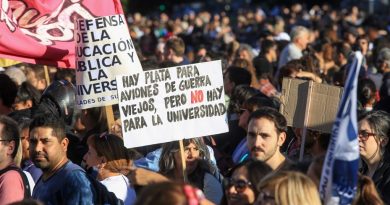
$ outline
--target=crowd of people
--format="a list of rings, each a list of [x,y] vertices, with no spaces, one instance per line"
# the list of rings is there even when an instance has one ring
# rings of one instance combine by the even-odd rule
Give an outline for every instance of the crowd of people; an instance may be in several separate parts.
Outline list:
[[[116,124],[108,127],[106,114],[103,107],[78,110],[75,105],[75,71],[71,69],[48,67],[50,76],[45,76],[44,66],[22,63],[0,69],[0,204],[186,204],[191,205],[200,204],[245,205],[249,204],[306,205],[322,204],[319,193],[319,185],[326,152],[331,135],[309,129],[305,142],[304,161],[298,161],[302,140],[302,129],[287,126],[286,117],[279,112],[283,78],[295,78],[339,86],[344,85],[354,53],[360,51],[364,56],[358,83],[358,137],[361,162],[356,193],[352,204],[378,205],[390,204],[390,78],[390,31],[384,16],[371,15],[353,4],[345,9],[336,9],[327,4],[310,7],[299,3],[270,9],[261,8],[213,13],[206,11],[184,13],[180,16],[161,13],[158,18],[138,13],[128,14],[129,31],[144,70],[150,70],[222,59],[222,67],[229,132],[216,135],[183,140],[185,162],[182,162],[179,142],[171,142],[130,149],[124,146],[118,106],[113,105]]]

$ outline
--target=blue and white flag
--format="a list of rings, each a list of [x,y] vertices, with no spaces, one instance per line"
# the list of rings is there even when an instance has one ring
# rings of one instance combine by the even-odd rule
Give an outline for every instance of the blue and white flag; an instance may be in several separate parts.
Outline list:
[[[326,205],[335,204],[344,205],[352,203],[357,189],[359,158],[358,133],[357,122],[357,86],[359,73],[362,63],[363,56],[362,56],[361,52],[356,52],[353,60],[348,69],[348,76],[344,87],[344,91],[338,112],[337,117],[332,129],[332,133],[330,143],[327,152],[323,167],[320,185],[320,195]]]

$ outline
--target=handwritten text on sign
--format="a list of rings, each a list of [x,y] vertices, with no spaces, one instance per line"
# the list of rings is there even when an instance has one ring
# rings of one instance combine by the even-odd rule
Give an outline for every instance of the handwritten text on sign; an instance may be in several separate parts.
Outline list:
[[[81,20],[77,21],[75,32],[76,45],[76,73],[77,103],[78,107],[84,109],[94,107],[116,104],[118,103],[117,90],[117,84],[115,78],[116,75],[125,75],[131,73],[143,71],[141,65],[128,32],[126,20],[123,15],[115,15],[113,16],[101,17],[93,19]]]
[[[228,131],[228,127],[226,119],[226,108],[225,104],[221,63],[220,61],[212,61],[214,62],[201,63],[156,70],[133,74],[128,76],[117,76],[118,88],[119,106],[122,124],[122,130],[126,147],[135,147],[165,142],[226,132]]]

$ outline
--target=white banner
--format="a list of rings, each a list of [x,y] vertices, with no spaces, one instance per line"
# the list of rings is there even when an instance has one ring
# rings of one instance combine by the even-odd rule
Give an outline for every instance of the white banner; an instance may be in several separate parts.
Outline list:
[[[117,76],[119,104],[125,146],[129,148],[178,140],[185,138],[191,138],[228,132],[227,115],[227,109],[225,103],[222,72],[221,61],[213,61],[211,62],[201,63],[155,70],[123,76]]]
[[[79,19],[75,25],[76,53],[76,104],[78,108],[83,109],[94,107],[105,106],[118,103],[117,90],[117,84],[115,78],[118,75],[124,75],[137,72],[142,72],[142,67],[135,50],[134,45],[130,37],[127,26],[126,19],[123,15],[115,15],[89,19]]]

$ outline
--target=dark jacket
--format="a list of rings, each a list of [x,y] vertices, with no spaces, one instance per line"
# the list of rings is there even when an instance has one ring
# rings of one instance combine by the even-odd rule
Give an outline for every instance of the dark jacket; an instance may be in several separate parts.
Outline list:
[[[377,190],[381,196],[382,199],[385,203],[386,204],[390,205],[390,158],[389,153],[385,154],[385,156],[376,170],[372,178],[376,186]],[[361,172],[363,174],[367,174],[368,170],[367,166],[364,163]]]
[[[380,91],[380,95],[382,99],[383,98],[390,96],[390,72],[388,72],[383,74],[382,84],[379,93]]]

